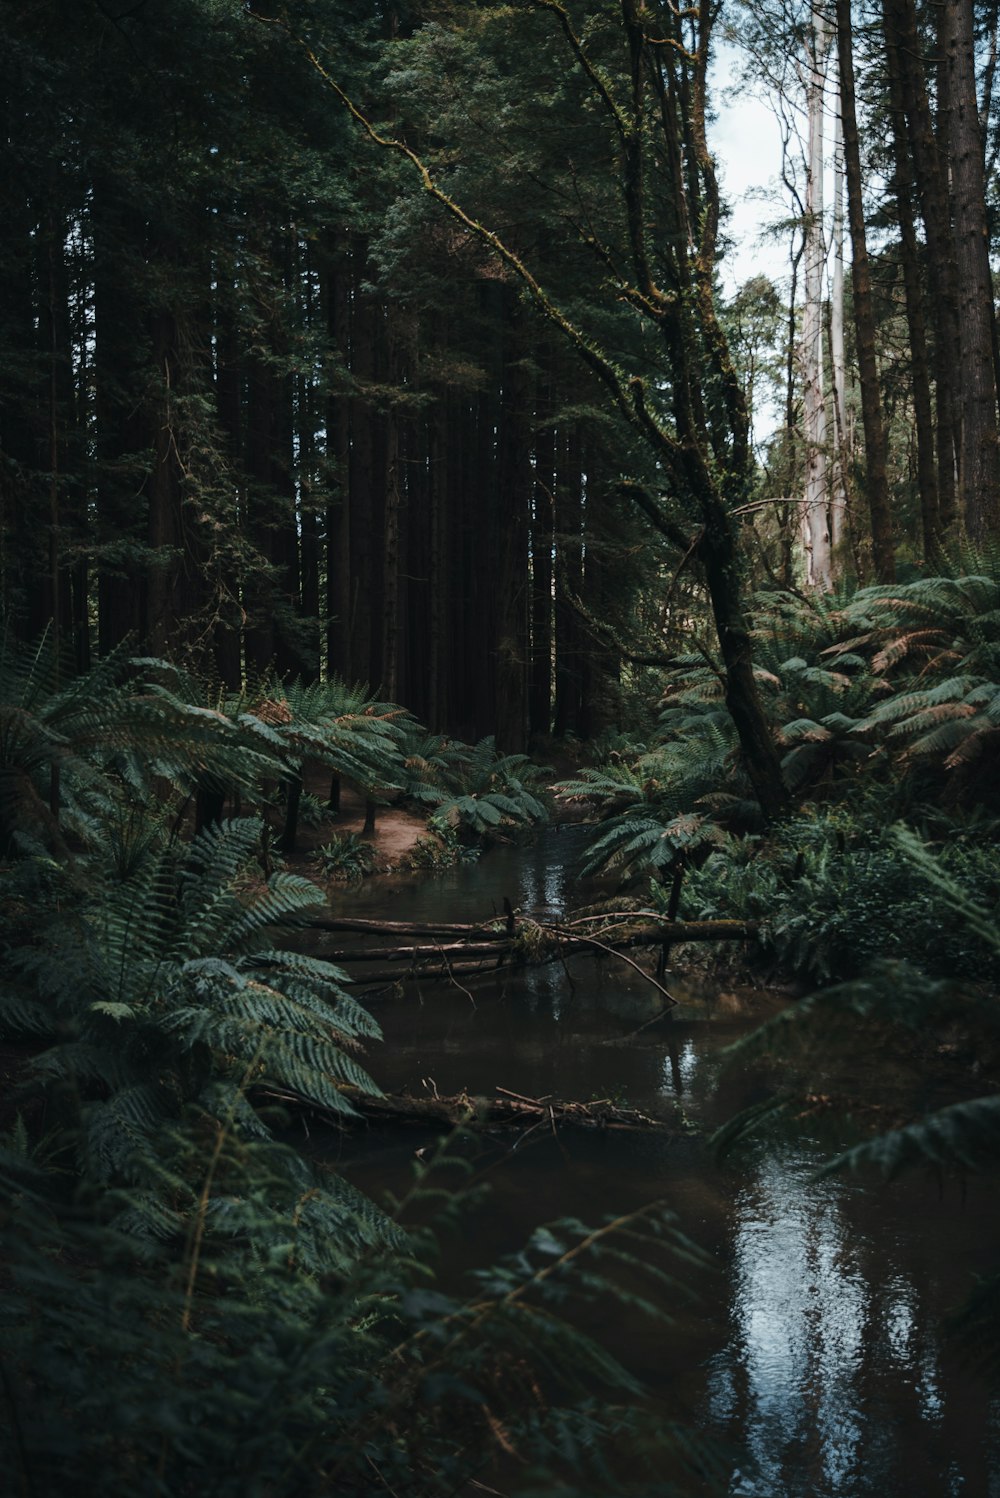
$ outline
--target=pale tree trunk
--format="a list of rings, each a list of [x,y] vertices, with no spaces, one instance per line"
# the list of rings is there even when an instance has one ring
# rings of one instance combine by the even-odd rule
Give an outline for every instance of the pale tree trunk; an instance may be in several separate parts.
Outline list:
[[[847,505],[847,475],[850,463],[850,454],[846,407],[846,359],[844,325],[844,161],[842,116],[839,110],[834,112],[834,189],[832,245],[831,300],[831,369],[835,446],[834,465],[830,501],[830,540],[835,566],[843,542]]]
[[[808,585],[827,591],[832,584],[832,563],[827,501],[827,466],[823,344],[823,298],[826,251],[823,220],[824,101],[830,37],[824,15],[818,10],[806,58],[806,85],[809,154],[806,193],[806,227],[804,305],[802,342],[804,439],[806,450],[805,537]]]

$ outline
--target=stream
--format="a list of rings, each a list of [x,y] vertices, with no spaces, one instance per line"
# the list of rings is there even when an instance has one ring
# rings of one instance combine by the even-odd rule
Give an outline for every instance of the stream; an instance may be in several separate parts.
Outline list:
[[[990,1266],[1000,1215],[991,1181],[972,1179],[964,1186],[916,1175],[890,1184],[856,1177],[810,1178],[830,1152],[829,1124],[821,1112],[715,1162],[704,1145],[705,1134],[767,1090],[754,1067],[723,1064],[723,1049],[786,1001],[766,991],[699,987],[675,970],[666,981],[681,1002],[671,1018],[640,1027],[656,1013],[655,994],[620,960],[584,957],[477,981],[468,992],[456,986],[409,984],[404,995],[372,1001],[386,1040],[366,1057],[370,1072],[386,1091],[491,1092],[498,1085],[533,1098],[604,1099],[680,1117],[682,1128],[663,1135],[539,1131],[520,1149],[485,1147],[489,1198],[467,1214],[445,1251],[440,1273],[456,1287],[464,1270],[519,1247],[538,1223],[572,1214],[591,1224],[659,1198],[668,1202],[686,1233],[714,1256],[720,1270],[695,1276],[696,1304],[679,1303],[670,1327],[610,1308],[590,1326],[643,1380],[666,1412],[728,1442],[734,1451],[728,1493],[745,1498],[1000,1497],[1000,1406],[943,1339],[940,1320]],[[587,898],[574,873],[587,828],[548,829],[532,845],[494,849],[477,863],[418,878],[381,876],[333,896],[334,913],[417,921],[481,919],[512,905],[553,915]],[[371,1195],[406,1190],[414,1151],[434,1137],[417,1129],[371,1129],[359,1136],[328,1136],[341,1168]],[[930,1103],[932,1084],[890,1056],[874,1055],[869,1075],[856,1078],[859,1100],[897,1087]]]

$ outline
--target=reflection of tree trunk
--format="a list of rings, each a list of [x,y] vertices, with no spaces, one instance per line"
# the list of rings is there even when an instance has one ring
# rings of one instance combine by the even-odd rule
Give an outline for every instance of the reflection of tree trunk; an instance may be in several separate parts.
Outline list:
[[[875,347],[875,323],[863,211],[860,153],[855,98],[850,0],[836,0],[837,38],[849,220],[852,246],[853,302],[866,454],[866,486],[871,525],[875,577],[884,583],[895,579],[895,565],[887,475],[887,446],[881,408]]]
[[[985,207],[985,183],[975,81],[972,0],[943,0],[943,28],[951,110],[948,139],[953,188],[955,256],[958,276],[962,407],[961,476],[966,526],[973,539],[982,540],[1000,525],[1000,452],[998,448],[997,395],[993,355],[993,298]]]

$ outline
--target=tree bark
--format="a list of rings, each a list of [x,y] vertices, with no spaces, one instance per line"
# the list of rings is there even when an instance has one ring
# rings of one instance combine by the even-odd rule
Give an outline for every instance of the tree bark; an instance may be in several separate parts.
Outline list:
[[[334,233],[331,237],[324,285],[327,340],[325,359],[326,365],[326,478],[330,495],[326,510],[326,552],[327,672],[350,682],[355,674],[351,653],[350,612],[351,608],[350,405],[346,392],[346,372],[350,362],[349,263],[346,236]]]
[[[824,114],[830,38],[824,13],[821,8],[816,12],[806,56],[807,77],[808,153],[805,242],[804,303],[802,337],[803,387],[803,422],[806,451],[805,530],[807,561],[807,583],[823,592],[832,586],[832,563],[828,503],[826,413],[823,349],[823,287],[826,256],[823,219],[824,139]]]
[[[960,430],[958,384],[960,360],[955,261],[950,225],[946,162],[942,160],[930,110],[920,34],[918,30],[914,0],[882,0],[887,40],[891,34],[897,58],[905,113],[905,124],[927,244],[927,273],[932,326],[934,331],[932,355],[936,402],[939,524],[943,533],[955,519],[958,435]]]
[[[944,42],[950,101],[949,156],[953,183],[955,256],[958,275],[962,406],[961,478],[966,528],[973,539],[980,542],[1000,527],[1000,439],[997,416],[997,391],[993,358],[994,320],[992,278],[989,262],[982,146],[975,82],[973,0],[942,0]]]
[[[866,453],[866,488],[871,524],[874,570],[878,582],[892,582],[896,574],[887,475],[887,444],[882,416],[875,348],[875,322],[863,210],[860,152],[855,96],[850,0],[836,0],[837,42],[849,219],[852,248],[853,301]]]
[[[919,249],[913,211],[915,183],[906,134],[905,101],[897,31],[884,15],[884,28],[894,168],[893,185],[900,236],[900,249],[911,363],[911,372],[917,451],[917,478],[920,504],[924,560],[932,558],[940,537],[940,516],[929,356]]]

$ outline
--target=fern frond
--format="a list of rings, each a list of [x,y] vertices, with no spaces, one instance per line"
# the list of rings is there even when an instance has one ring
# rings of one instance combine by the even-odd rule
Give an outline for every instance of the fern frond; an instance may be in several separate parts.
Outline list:
[[[921,1163],[963,1171],[994,1170],[1000,1162],[1000,1097],[987,1096],[956,1104],[928,1115],[902,1128],[887,1132],[838,1156],[823,1167],[817,1176],[826,1176],[844,1169],[856,1170],[871,1164],[889,1179]]]

